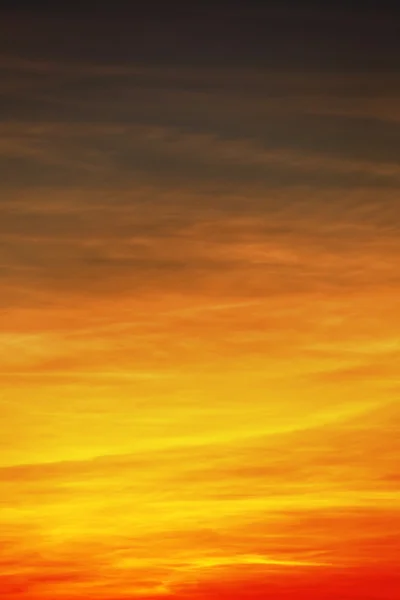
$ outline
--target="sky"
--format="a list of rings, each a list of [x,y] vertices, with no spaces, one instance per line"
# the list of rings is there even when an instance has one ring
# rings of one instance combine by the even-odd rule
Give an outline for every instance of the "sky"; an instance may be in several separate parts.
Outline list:
[[[400,18],[394,6],[338,2],[320,9],[316,3],[216,3],[117,4],[9,3],[0,17],[0,586],[4,600],[394,600],[400,596],[400,440],[399,378],[400,350]]]

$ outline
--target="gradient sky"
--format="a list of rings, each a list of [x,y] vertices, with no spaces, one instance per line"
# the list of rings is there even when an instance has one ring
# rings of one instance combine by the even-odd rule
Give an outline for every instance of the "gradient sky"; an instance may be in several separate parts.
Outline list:
[[[89,9],[20,2],[20,10],[2,10],[0,25],[0,587],[4,600],[395,600],[400,597],[400,407],[400,20],[397,12],[342,4],[318,10],[315,3],[270,5],[214,2],[183,8],[171,4]]]

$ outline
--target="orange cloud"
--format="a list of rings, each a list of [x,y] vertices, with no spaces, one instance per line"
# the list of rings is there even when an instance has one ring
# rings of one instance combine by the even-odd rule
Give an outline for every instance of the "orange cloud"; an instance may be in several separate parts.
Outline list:
[[[272,598],[276,600],[394,600],[400,589],[398,571],[400,544],[398,364],[400,356],[399,327],[398,109],[392,100],[398,83],[395,74],[301,72],[245,67],[181,66],[49,58],[21,51],[1,56],[2,86],[10,116],[0,124],[0,276],[0,592],[6,600],[235,600]]]

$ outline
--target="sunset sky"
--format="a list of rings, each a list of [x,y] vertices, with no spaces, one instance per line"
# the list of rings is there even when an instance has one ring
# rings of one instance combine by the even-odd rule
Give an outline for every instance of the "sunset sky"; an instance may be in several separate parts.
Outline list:
[[[0,18],[0,596],[2,600],[394,600],[400,598],[400,22],[399,12],[340,2],[320,8],[314,3],[216,3],[130,3],[88,8],[71,3],[20,2],[20,9],[3,9]]]

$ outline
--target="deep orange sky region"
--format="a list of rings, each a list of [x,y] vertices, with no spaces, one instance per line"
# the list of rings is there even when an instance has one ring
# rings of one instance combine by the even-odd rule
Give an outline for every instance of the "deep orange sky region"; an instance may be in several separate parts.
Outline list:
[[[214,5],[93,9],[25,3],[2,12],[0,32],[0,597],[10,600],[392,600],[400,599],[400,161],[400,54],[397,13],[337,5],[320,10],[315,4],[218,3]]]

